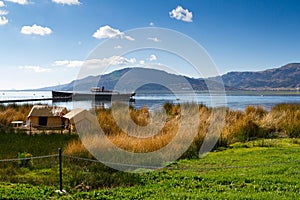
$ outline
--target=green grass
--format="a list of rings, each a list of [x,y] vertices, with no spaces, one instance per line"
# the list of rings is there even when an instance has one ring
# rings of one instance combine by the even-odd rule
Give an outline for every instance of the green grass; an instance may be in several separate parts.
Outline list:
[[[123,183],[118,185],[104,186],[89,192],[77,192],[70,187],[66,188],[69,193],[61,196],[53,191],[58,188],[56,185],[43,186],[28,184],[22,184],[0,183],[0,199],[4,198],[33,199],[98,199],[300,199],[300,144],[299,139],[268,139],[235,144],[226,149],[220,149],[210,153],[206,156],[200,159],[187,159],[179,160],[171,165],[167,168],[138,175],[133,175],[121,172],[117,172],[119,177],[128,178],[128,184]],[[46,176],[50,169],[34,170],[27,169],[26,176]],[[77,173],[81,174],[85,167],[89,167],[87,163],[77,163]],[[106,171],[112,178],[117,176],[114,171],[107,168]],[[95,178],[100,180],[109,177],[107,176],[102,177],[94,170]],[[65,166],[64,173],[70,173],[68,166]],[[88,174],[88,170],[84,173]],[[134,177],[134,181],[130,180]]]
[[[0,186],[0,199],[49,199],[49,197],[50,197],[58,199],[59,198],[59,194],[55,193],[55,189],[50,187],[42,186],[34,186],[27,184],[19,184],[5,183],[1,183]]]
[[[180,159],[167,168],[147,173],[136,174],[121,172],[107,167],[102,164],[63,157],[63,185],[68,194],[60,195],[54,192],[58,187],[59,183],[58,174],[58,161],[57,157],[41,159],[34,159],[31,164],[25,167],[16,162],[0,162],[0,199],[144,199],[300,199],[300,139],[291,137],[299,137],[300,108],[298,104],[288,105],[283,104],[275,106],[269,113],[258,107],[249,107],[243,112],[227,110],[227,122],[222,137],[226,142],[216,146],[215,151],[200,159]],[[50,134],[28,135],[21,131],[15,131],[4,126],[0,128],[0,159],[16,158],[21,154],[27,153],[37,156],[56,154],[59,147],[65,148],[73,141],[78,139],[77,135]],[[83,182],[90,186],[93,191],[85,192],[77,192],[75,186]],[[169,115],[176,115],[177,107],[169,107]],[[209,108],[201,107],[203,114],[210,112]],[[191,155],[196,155],[199,148],[192,148]],[[270,139],[262,139],[263,137],[276,138],[283,136],[292,138]],[[15,116],[14,112],[10,112],[11,120]],[[192,156],[186,156],[182,158],[196,158]],[[21,109],[13,107],[9,110]],[[88,154],[77,154],[83,156]]]
[[[94,189],[106,187],[129,186],[139,182],[139,175],[120,172],[109,168],[100,163],[97,163],[81,161],[64,157],[63,162],[64,187],[69,190],[73,189],[82,182],[92,185]],[[19,153],[27,152],[35,156],[40,156],[56,154],[58,153],[58,148],[62,147],[64,149],[71,140],[78,139],[78,135],[71,135],[53,134],[47,135],[43,134],[39,135],[27,135],[24,133],[0,133],[0,160],[5,159],[17,158]],[[30,167],[21,167],[17,161],[11,162],[0,162],[0,181],[14,183],[28,183],[35,186],[40,185],[44,185],[53,187],[57,187],[59,182],[58,167],[58,157],[50,157],[52,158],[33,159]]]
[[[27,152],[35,156],[48,155],[53,154],[57,154],[59,147],[65,147],[67,143],[73,139],[78,138],[78,135],[70,135],[52,134],[48,135],[46,134],[32,135],[28,135],[22,132],[18,133],[4,133],[0,131],[0,159],[11,158],[16,158],[17,154],[23,152]]]

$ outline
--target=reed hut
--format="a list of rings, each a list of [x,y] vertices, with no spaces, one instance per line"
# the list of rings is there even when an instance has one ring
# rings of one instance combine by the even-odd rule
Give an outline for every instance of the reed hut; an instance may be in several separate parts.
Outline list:
[[[47,128],[54,129],[59,129],[64,127],[64,123],[65,121],[62,117],[67,113],[67,109],[64,107],[51,106],[43,105],[35,105],[31,110],[28,116],[28,118],[30,121],[32,127],[38,128],[42,128],[49,129]]]
[[[66,120],[65,124],[69,129],[71,131],[76,131],[75,129],[78,128],[81,130],[84,130],[88,132],[91,132],[92,129],[97,129],[97,127],[99,123],[97,120],[96,116],[95,116],[88,111],[84,109],[80,108],[76,108],[64,116],[64,117]],[[76,124],[76,128],[75,128],[75,124]]]
[[[86,114],[87,111],[84,109],[80,108],[76,108],[65,115],[62,117],[66,119],[65,125],[66,123],[66,125],[69,129],[70,130],[75,131],[75,123],[79,121],[80,121],[85,118]]]

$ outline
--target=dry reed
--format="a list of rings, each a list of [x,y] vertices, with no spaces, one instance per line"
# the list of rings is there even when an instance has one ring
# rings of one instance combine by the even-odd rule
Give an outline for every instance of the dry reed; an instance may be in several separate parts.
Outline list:
[[[101,128],[109,141],[116,146],[127,151],[143,153],[156,151],[168,145],[181,130],[182,123],[186,116],[183,115],[183,105],[174,105],[167,102],[163,107],[162,111],[152,111],[145,107],[138,109],[130,108],[118,105],[113,105],[114,107],[107,109],[99,109],[95,111]],[[222,128],[220,137],[216,146],[226,146],[235,142],[251,140],[257,138],[264,138],[281,136],[290,137],[300,137],[300,104],[282,104],[274,106],[269,112],[260,106],[247,106],[244,111],[226,109],[225,123]],[[196,134],[191,144],[184,157],[190,157],[196,155],[208,131],[213,119],[212,115],[213,109],[200,104],[195,112],[199,116],[191,115],[188,119],[184,127],[190,127],[185,130],[186,137],[181,136],[180,140],[182,143],[191,141],[185,141],[189,133],[196,129]],[[9,125],[12,120],[25,120],[32,106],[27,105],[21,106],[12,105],[10,106],[4,106],[0,107],[0,124]],[[80,140],[74,140],[65,148],[65,153],[70,154],[91,156],[87,151]],[[91,139],[88,142],[92,144],[96,147],[96,142]],[[180,147],[180,142],[178,142],[177,146]],[[105,146],[98,148],[106,148]]]
[[[258,138],[274,137],[277,132],[283,132],[289,137],[300,137],[300,105],[280,105],[276,106],[269,112],[260,106],[254,106],[250,105],[243,111],[226,109],[225,122],[218,142],[215,146],[226,146],[235,142],[242,141],[246,141]],[[97,112],[99,123],[102,129],[111,143],[122,149],[132,152],[152,152],[161,149],[171,142],[178,133],[182,116],[181,115],[181,106],[167,103],[164,107],[165,112],[161,113],[167,115],[163,126],[156,134],[149,137],[136,137],[129,135],[123,129],[130,130],[128,120],[126,117],[122,118],[122,114],[126,114],[122,109],[117,112],[123,121],[122,129],[116,122],[113,116],[111,109],[103,110]],[[182,157],[192,157],[197,155],[212,121],[212,115],[213,109],[200,104],[198,112],[199,114],[198,122],[195,117],[189,119],[189,128],[193,124],[197,123],[197,133],[189,148]],[[148,108],[144,107],[138,110],[131,108],[130,112],[130,119],[139,126],[147,126],[151,122],[150,117],[150,112]],[[76,143],[73,148],[78,149],[80,144]],[[135,132],[136,136],[142,136]],[[184,138],[181,139],[184,143]],[[74,149],[73,153],[77,152]]]

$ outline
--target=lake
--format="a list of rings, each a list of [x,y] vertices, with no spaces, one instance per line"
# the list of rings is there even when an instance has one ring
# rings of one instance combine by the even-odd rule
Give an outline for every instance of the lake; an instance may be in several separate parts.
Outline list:
[[[160,107],[166,102],[175,103],[191,102],[192,98],[194,102],[201,103],[210,107],[213,105],[216,106],[226,106],[234,110],[242,110],[249,105],[260,105],[269,110],[275,105],[281,103],[300,103],[300,91],[288,92],[290,91],[282,92],[266,91],[262,92],[252,91],[228,91],[226,97],[226,104],[223,100],[216,104],[212,104],[211,98],[219,98],[218,94],[211,95],[207,92],[196,93],[196,101],[193,95],[187,94],[179,94],[180,97],[169,94],[147,94],[137,93],[135,98],[135,102],[131,104],[137,108],[141,107],[146,106],[152,109]],[[20,99],[41,98],[51,98],[51,91],[0,91],[0,100]],[[45,104],[59,106],[64,106],[71,110],[75,107],[81,107],[86,109],[90,109],[95,105],[93,101],[84,101],[73,103],[75,102],[62,102],[42,101],[38,102],[34,101],[30,102],[30,101],[26,103],[33,104],[41,103]],[[109,102],[102,102],[96,104],[103,104],[106,108],[110,106]],[[25,104],[24,103],[17,103],[19,104]]]

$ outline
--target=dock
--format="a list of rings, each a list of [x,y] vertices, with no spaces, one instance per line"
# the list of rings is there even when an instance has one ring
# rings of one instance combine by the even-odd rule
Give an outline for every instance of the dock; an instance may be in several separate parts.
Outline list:
[[[39,101],[47,101],[51,100],[54,101],[71,101],[72,99],[72,97],[50,97],[48,98],[38,98],[22,99],[16,99],[4,100],[0,100],[0,104],[7,103],[13,103],[24,102]]]

